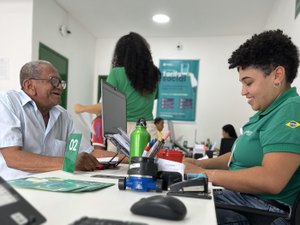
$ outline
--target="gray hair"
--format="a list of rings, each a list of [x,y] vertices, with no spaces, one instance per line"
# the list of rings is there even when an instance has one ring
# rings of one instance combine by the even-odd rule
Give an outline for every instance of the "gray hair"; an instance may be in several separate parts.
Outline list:
[[[32,61],[27,63],[21,68],[20,73],[20,82],[21,88],[23,88],[23,84],[26,79],[29,79],[35,77],[39,77],[41,72],[41,65],[48,65],[52,67],[52,68],[56,70],[53,65],[49,62],[44,60],[39,60],[35,61]]]

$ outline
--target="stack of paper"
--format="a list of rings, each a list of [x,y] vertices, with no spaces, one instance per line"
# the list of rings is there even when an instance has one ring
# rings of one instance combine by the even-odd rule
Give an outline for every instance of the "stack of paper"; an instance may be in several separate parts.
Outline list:
[[[10,184],[20,187],[25,188],[43,190],[57,192],[84,192],[97,190],[105,188],[114,185],[113,183],[106,183],[100,182],[86,181],[78,180],[66,179],[54,177],[39,178],[35,177],[26,177],[28,178],[23,178],[9,181]]]

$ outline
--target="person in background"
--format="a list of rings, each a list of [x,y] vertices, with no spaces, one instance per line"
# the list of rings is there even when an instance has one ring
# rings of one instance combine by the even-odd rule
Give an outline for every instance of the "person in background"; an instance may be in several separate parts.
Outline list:
[[[227,153],[217,158],[202,160],[185,159],[186,173],[205,173],[214,185],[222,186],[226,188],[214,194],[214,200],[218,203],[251,207],[273,212],[283,213],[288,216],[291,208],[300,189],[300,98],[295,87],[290,86],[296,77],[299,64],[299,54],[298,49],[287,35],[280,30],[271,30],[254,35],[233,52],[229,60],[229,68],[237,68],[242,86],[241,94],[247,98],[252,109],[256,112],[243,127],[242,133],[237,139],[231,153]],[[247,218],[235,212],[216,208],[218,224],[248,224]],[[273,222],[272,225],[289,224],[285,219],[281,218]]]
[[[228,125],[224,125],[222,128],[222,132],[223,138],[237,138],[237,136],[234,126],[230,124],[226,124]]]
[[[58,105],[61,100],[61,95],[66,86],[66,82],[61,79],[56,69],[48,61],[34,61],[26,63],[21,69],[20,74],[20,79],[21,91],[17,91],[13,90],[5,92],[0,92],[0,112],[1,110],[0,125],[1,129],[0,136],[0,174],[5,179],[13,179],[26,176],[30,173],[53,171],[62,169],[68,136],[72,133],[77,133],[73,125],[72,118],[65,109]],[[82,139],[76,164],[76,170],[90,171],[95,170],[99,163],[96,157],[105,156],[114,156],[116,153],[100,150],[94,150],[88,141],[83,138]]]
[[[121,37],[116,44],[112,61],[112,68],[108,76],[106,81],[126,95],[127,105],[127,133],[130,135],[135,128],[138,118],[144,118],[147,122],[147,129],[152,138],[156,138],[157,133],[156,128],[153,122],[153,114],[152,114],[154,102],[157,92],[158,84],[161,74],[158,68],[154,65],[151,54],[150,47],[146,40],[140,35],[134,32],[130,32],[130,33]],[[93,105],[86,105],[76,104],[73,110],[77,113],[87,112],[95,114],[101,114],[101,103]]]
[[[164,128],[164,122],[163,118],[159,117],[158,117],[154,119],[154,123],[156,127],[157,131],[157,138],[158,140],[162,140],[163,134],[162,135],[162,131]]]
[[[106,148],[106,139],[103,135],[102,124],[102,117],[103,116],[99,115],[93,120],[92,124],[93,126],[92,138],[91,140],[93,147],[94,145],[94,149],[100,149],[105,150]]]

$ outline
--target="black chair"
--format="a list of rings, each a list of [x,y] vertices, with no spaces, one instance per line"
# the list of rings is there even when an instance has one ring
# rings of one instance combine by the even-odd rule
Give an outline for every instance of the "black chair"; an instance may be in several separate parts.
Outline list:
[[[228,152],[231,152],[232,147],[236,139],[237,138],[222,138],[221,140],[220,149],[219,156],[224,154]]]
[[[248,207],[243,207],[235,205],[229,205],[221,203],[215,203],[216,210],[217,209],[232,210],[246,217],[251,225],[267,225],[271,224],[274,220],[279,218],[281,217],[289,221],[291,225],[300,225],[300,192],[299,192],[295,201],[292,207],[292,211],[290,217],[287,217],[286,215],[278,213],[269,212],[262,210],[254,208]]]

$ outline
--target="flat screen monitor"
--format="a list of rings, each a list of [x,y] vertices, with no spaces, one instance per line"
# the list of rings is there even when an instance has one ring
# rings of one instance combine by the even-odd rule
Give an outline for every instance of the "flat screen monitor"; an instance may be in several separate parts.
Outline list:
[[[102,112],[103,136],[105,136],[119,133],[118,128],[120,128],[126,132],[127,130],[126,104],[126,95],[105,81],[103,79],[101,82],[101,88],[102,108]]]
[[[174,126],[173,121],[169,120],[167,121],[169,132],[170,130],[170,142],[172,143],[173,147],[177,147],[181,150],[187,154],[189,154],[189,149],[188,149],[184,147],[179,143],[178,142],[176,139]]]

